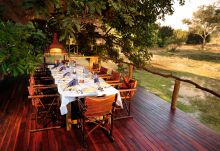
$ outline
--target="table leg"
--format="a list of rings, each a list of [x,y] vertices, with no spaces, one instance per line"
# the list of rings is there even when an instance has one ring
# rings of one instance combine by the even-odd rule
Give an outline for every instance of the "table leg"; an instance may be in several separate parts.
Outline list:
[[[66,130],[69,131],[72,129],[72,124],[71,120],[72,122],[71,117],[71,104],[70,102],[67,106],[68,113],[66,115]]]

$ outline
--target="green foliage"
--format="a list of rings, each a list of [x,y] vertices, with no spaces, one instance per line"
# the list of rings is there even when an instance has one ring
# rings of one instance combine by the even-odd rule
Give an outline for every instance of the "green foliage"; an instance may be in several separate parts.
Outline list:
[[[130,58],[133,61],[140,59],[144,62],[140,64],[147,64],[147,62],[150,58],[150,55],[147,50],[142,48],[146,47],[148,48],[154,46],[157,42],[157,26],[154,22],[159,18],[163,18],[165,14],[172,14],[173,10],[172,6],[174,2],[170,0],[165,1],[161,0],[138,1],[134,0],[123,1],[119,0],[73,0],[63,0],[62,3],[57,3],[58,0],[51,0],[41,1],[38,5],[36,0],[24,0],[31,2],[26,8],[34,10],[38,12],[38,14],[48,14],[48,18],[46,28],[48,28],[50,32],[56,32],[60,35],[60,39],[65,43],[69,38],[73,38],[77,40],[76,43],[79,44],[79,50],[86,55],[91,55],[95,53],[99,55],[110,57],[115,59],[115,61],[119,60],[119,52],[124,53],[126,57]],[[106,42],[102,45],[96,45],[96,39],[101,39]],[[184,4],[184,0],[178,0],[179,4]],[[53,10],[53,5],[49,5],[49,2],[56,4]],[[49,7],[53,11],[47,11]],[[94,27],[95,30],[89,30]],[[135,55],[137,55],[135,60]]]
[[[178,29],[174,31],[174,33],[175,43],[179,45],[183,44],[186,40],[187,36],[187,32],[180,29]]]
[[[217,31],[220,26],[220,12],[218,8],[214,5],[209,5],[207,6],[203,5],[197,11],[193,13],[193,17],[190,21],[190,19],[184,19],[183,22],[184,23],[188,25],[189,27],[190,32],[191,32],[198,35],[202,38],[202,48],[203,50],[205,46],[207,41],[206,40],[208,36],[212,34],[212,33]]]
[[[172,37],[174,33],[174,29],[171,28],[173,27],[168,26],[164,26],[160,28],[158,34],[159,40],[158,38],[158,43],[159,47],[164,47],[168,45],[171,37]]]
[[[196,34],[190,32],[187,36],[187,38],[186,43],[189,44],[202,44],[203,42],[203,41],[202,37]],[[209,34],[206,38],[206,42],[210,42],[211,38],[211,37]]]
[[[0,5],[0,18],[3,18],[3,15],[5,8],[3,5]]]
[[[169,0],[165,1],[161,0],[156,1],[152,0],[148,1],[144,1],[128,0],[130,1],[112,0],[62,0],[64,1],[56,0],[23,0],[22,3],[23,8],[30,14],[34,11],[33,19],[32,21],[35,27],[45,32],[49,43],[53,32],[58,33],[59,37],[63,44],[71,38],[76,39],[76,43],[78,44],[80,53],[87,55],[92,55],[96,54],[102,56],[114,58],[116,62],[120,61],[119,54],[121,52],[128,58],[139,66],[144,66],[150,59],[151,55],[146,48],[148,48],[156,45],[157,41],[157,33],[158,27],[154,22],[159,18],[163,18],[165,14],[173,14],[173,1]],[[31,38],[33,39],[28,38],[28,42],[31,41],[35,49],[40,50],[44,49],[44,42],[39,39],[39,33]],[[105,42],[100,46],[96,43],[97,39],[100,39]],[[184,0],[177,0],[180,4],[184,4]]]
[[[10,75],[17,76],[21,74],[26,74],[32,71],[35,67],[37,65],[42,61],[42,55],[39,53],[42,49],[42,41],[46,41],[44,36],[39,30],[35,30],[32,24],[23,25],[17,24],[10,22],[6,22],[0,21],[0,73],[6,75]]]
[[[149,63],[150,58],[152,57],[152,53],[151,53],[145,48],[140,48],[142,47],[138,48],[132,52],[128,58],[130,60],[137,66],[139,67],[143,67],[145,66],[148,61]]]
[[[32,10],[34,11],[34,15],[37,17],[39,17],[43,15],[45,16],[49,16],[49,12],[50,6],[55,5],[55,7],[60,7],[60,1],[58,0],[23,0],[22,2],[22,6],[23,8],[28,10]]]
[[[175,52],[178,47],[179,47],[184,43],[185,43],[187,35],[187,32],[179,29],[178,30],[174,30],[173,34],[172,36],[168,38],[167,42],[168,46],[168,50],[174,52]]]

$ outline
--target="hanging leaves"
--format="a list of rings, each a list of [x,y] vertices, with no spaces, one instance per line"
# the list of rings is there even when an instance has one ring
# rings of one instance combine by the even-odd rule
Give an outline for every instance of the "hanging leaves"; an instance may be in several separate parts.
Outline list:
[[[37,64],[42,63],[42,56],[39,51],[43,48],[39,46],[43,44],[41,42],[39,45],[40,39],[45,41],[44,35],[39,31],[41,30],[35,30],[32,24],[24,25],[16,24],[12,22],[6,22],[0,21],[0,74],[17,76],[23,74],[27,74],[32,71],[33,71]]]

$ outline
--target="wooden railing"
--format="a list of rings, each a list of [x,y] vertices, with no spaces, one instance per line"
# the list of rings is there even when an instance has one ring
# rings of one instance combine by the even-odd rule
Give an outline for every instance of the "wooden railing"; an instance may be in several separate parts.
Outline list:
[[[165,78],[170,78],[175,80],[174,88],[173,90],[171,104],[171,110],[174,111],[175,111],[176,107],[176,104],[177,100],[180,87],[180,83],[181,81],[187,83],[191,84],[195,86],[195,88],[197,88],[201,90],[205,91],[219,98],[220,98],[220,94],[210,89],[204,87],[200,85],[193,81],[186,79],[180,78],[171,74],[166,74],[154,71],[145,67],[143,67],[139,69],[142,69],[150,73],[161,76]],[[121,62],[119,63],[127,64],[129,67],[129,77],[132,78],[133,74],[133,67],[137,67],[132,63],[125,62]],[[110,58],[102,58],[104,59],[113,60]]]

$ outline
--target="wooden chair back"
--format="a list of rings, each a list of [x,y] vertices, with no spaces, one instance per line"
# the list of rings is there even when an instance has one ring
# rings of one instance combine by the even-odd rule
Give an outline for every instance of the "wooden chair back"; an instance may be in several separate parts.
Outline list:
[[[130,100],[134,96],[137,85],[137,80],[131,79],[127,82],[129,83],[122,83],[122,85],[119,89],[121,96],[122,99]]]
[[[108,69],[102,66],[101,66],[99,74],[107,74],[108,70]]]
[[[97,70],[99,69],[99,64],[97,63],[93,63],[93,65],[92,69]]]
[[[111,80],[118,81],[119,82],[120,81],[121,73],[117,72],[116,72],[112,70],[111,76]]]
[[[116,102],[117,96],[118,95],[108,95],[110,96],[93,97],[86,97],[85,99],[85,103],[86,109],[85,116],[89,117],[100,116],[112,113],[112,109],[114,109],[114,102]]]
[[[131,79],[129,82],[130,89],[136,89],[137,85],[137,80]],[[135,91],[130,91],[130,96],[133,97],[135,93]]]
[[[42,103],[41,99],[36,97],[37,98],[31,98],[32,105],[38,110],[39,107],[41,107],[45,108],[44,104]],[[33,96],[37,95],[35,90],[33,86],[29,85],[31,86],[28,87],[29,97],[33,97]]]

